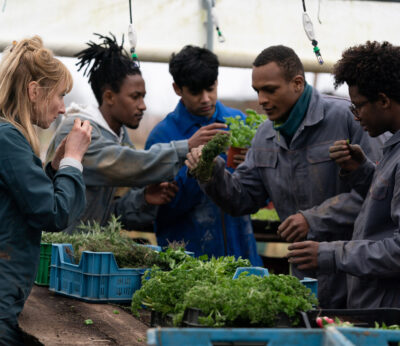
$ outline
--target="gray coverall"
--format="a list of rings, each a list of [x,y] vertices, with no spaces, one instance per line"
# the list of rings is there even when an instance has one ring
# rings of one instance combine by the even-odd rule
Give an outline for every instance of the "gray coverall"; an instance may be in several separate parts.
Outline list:
[[[400,307],[400,239],[399,232],[400,210],[400,130],[384,143],[382,158],[377,165],[368,160],[356,171],[347,176],[348,181],[361,195],[366,196],[361,210],[355,222],[354,231],[351,241],[337,241],[329,243],[323,242],[319,245],[318,263],[320,270],[326,273],[347,273],[348,297],[347,304],[349,308],[363,308]]]
[[[339,178],[339,167],[329,158],[329,148],[336,140],[349,139],[351,143],[360,144],[366,154],[374,161],[380,157],[380,149],[376,141],[368,136],[354,119],[349,109],[350,103],[346,100],[321,94],[313,88],[311,100],[305,117],[288,146],[283,136],[273,128],[272,122],[268,120],[259,127],[244,161],[232,175],[225,170],[222,160],[217,161],[212,180],[203,186],[207,194],[225,211],[235,216],[252,213],[264,206],[268,197],[272,200],[281,220],[285,220],[290,215],[300,212],[304,215],[311,228],[308,238],[318,241],[347,240],[351,238],[354,222],[362,204],[362,197],[345,182]],[[317,277],[319,286],[318,294],[321,308],[344,308],[346,300],[346,276],[340,273],[327,275],[317,272],[297,272],[293,273],[300,278],[304,276]],[[326,201],[320,208],[309,209],[320,205]]]

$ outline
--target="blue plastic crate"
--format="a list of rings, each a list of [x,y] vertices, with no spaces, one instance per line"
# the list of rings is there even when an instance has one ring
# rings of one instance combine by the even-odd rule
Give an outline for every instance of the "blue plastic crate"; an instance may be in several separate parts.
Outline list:
[[[145,244],[137,244],[137,245],[149,248],[153,250],[158,252],[162,252],[162,247],[157,245]]]
[[[349,341],[356,345],[371,346],[379,346],[398,345],[400,342],[400,331],[390,330],[383,330],[367,328],[337,328]]]
[[[162,247],[157,245],[143,244],[144,245],[140,244],[136,244],[138,245],[150,248],[151,249],[158,252],[162,252],[163,251]],[[186,254],[192,257],[194,257],[194,252],[188,251],[184,251]]]
[[[180,345],[203,346],[226,346],[231,345],[250,346],[284,346],[288,345],[307,346],[355,346],[348,339],[335,328],[321,329],[268,329],[246,328],[240,329],[224,328],[220,329],[206,328],[152,328],[147,331],[147,345],[152,346],[173,346]]]
[[[299,281],[303,284],[303,285],[310,289],[311,291],[315,296],[316,297],[318,297],[318,280],[313,278],[305,277],[304,278],[304,279]]]
[[[238,267],[235,272],[233,278],[233,279],[237,279],[241,273],[245,272],[249,273],[246,275],[254,275],[262,277],[269,276],[269,274],[268,269],[261,267]]]
[[[53,244],[50,271],[50,284],[49,289],[57,293],[89,302],[111,302],[130,303],[132,298],[133,293],[141,287],[141,278],[146,269],[133,269],[119,268],[112,252],[99,252],[83,251],[81,259],[79,264],[74,264],[73,253],[73,248],[71,244]]]

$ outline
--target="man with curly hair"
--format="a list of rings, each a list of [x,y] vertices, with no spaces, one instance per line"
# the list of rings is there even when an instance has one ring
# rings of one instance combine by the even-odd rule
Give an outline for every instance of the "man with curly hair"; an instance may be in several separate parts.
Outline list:
[[[295,243],[290,247],[290,261],[299,265],[303,269],[317,269],[321,272],[331,273],[340,272],[347,274],[348,297],[347,302],[348,308],[400,307],[400,238],[399,234],[400,224],[400,59],[400,47],[386,42],[381,43],[369,41],[362,45],[352,47],[346,50],[334,68],[335,86],[347,83],[352,103],[350,108],[363,129],[372,137],[376,137],[389,130],[394,135],[384,143],[382,159],[376,164],[366,159],[360,147],[355,145],[350,145],[344,141],[338,141],[330,148],[331,156],[341,167],[341,176],[349,183],[365,198],[363,206],[355,222],[352,240],[316,243],[311,241]]]

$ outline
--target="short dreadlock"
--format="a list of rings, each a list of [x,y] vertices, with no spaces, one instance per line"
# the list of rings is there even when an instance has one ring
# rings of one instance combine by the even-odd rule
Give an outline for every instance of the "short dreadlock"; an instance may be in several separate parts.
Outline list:
[[[349,86],[357,86],[360,93],[366,97],[372,102],[377,100],[379,93],[383,93],[397,102],[400,102],[400,46],[394,46],[386,41],[380,43],[376,41],[367,41],[365,44],[351,47],[344,51],[340,60],[335,64],[333,73],[335,80],[335,88],[345,83]]]
[[[118,93],[125,78],[129,75],[141,75],[141,72],[136,62],[131,59],[128,54],[123,48],[124,40],[123,36],[120,47],[114,35],[110,33],[110,37],[95,33],[103,42],[100,45],[90,41],[86,44],[90,47],[76,54],[79,60],[77,64],[79,72],[85,65],[84,75],[88,75],[90,84],[96,98],[100,106],[102,103],[102,95],[106,88],[110,88],[114,92]]]

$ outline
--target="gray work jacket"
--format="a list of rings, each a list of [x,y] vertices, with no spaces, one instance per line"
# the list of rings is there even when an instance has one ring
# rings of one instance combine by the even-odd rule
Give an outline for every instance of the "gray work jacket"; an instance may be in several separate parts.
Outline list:
[[[352,241],[339,241],[328,243],[320,243],[318,261],[320,269],[328,273],[337,272],[347,273],[348,293],[348,308],[359,308],[400,307],[400,239],[399,232],[400,210],[400,130],[384,144],[382,158],[376,166],[369,160],[357,170],[348,176],[347,180],[361,193],[366,195],[364,203],[355,223]]]
[[[188,144],[186,140],[154,145],[148,150],[136,150],[129,138],[126,128],[122,126],[120,136],[118,136],[109,128],[98,109],[94,107],[81,108],[73,103],[73,108],[63,120],[49,146],[46,161],[50,161],[53,156],[58,145],[72,128],[75,117],[84,120],[89,120],[93,128],[90,145],[83,159],[83,176],[86,187],[87,206],[81,220],[82,222],[95,221],[102,225],[106,224],[113,212],[121,215],[124,220],[131,224],[147,223],[142,218],[154,219],[157,209],[148,205],[149,215],[146,216],[146,206],[143,193],[139,193],[135,190],[131,190],[119,200],[114,199],[118,187],[143,187],[149,184],[172,180],[183,164],[188,150]],[[77,222],[65,231],[70,232],[76,229]]]
[[[246,156],[245,162],[241,164],[233,174],[225,170],[222,161],[217,162],[212,180],[204,186],[205,190],[223,210],[235,216],[252,213],[264,205],[268,198],[272,200],[281,220],[285,220],[289,216],[301,211],[310,225],[309,238],[317,241],[326,240],[350,239],[354,221],[361,207],[362,199],[348,184],[339,178],[339,167],[329,157],[329,148],[336,140],[349,139],[351,143],[359,143],[368,156],[375,160],[380,156],[380,150],[374,141],[368,136],[354,119],[347,100],[324,95],[313,89],[311,100],[305,117],[288,146],[281,134],[274,130],[272,122],[268,120],[260,126],[253,140],[252,145]],[[325,308],[337,308],[345,306],[345,296],[346,284],[344,275],[324,275],[312,272],[298,273],[294,274],[299,277],[306,276],[317,277],[319,281],[319,295],[320,305]],[[324,208],[310,209],[321,204],[330,197],[330,201],[325,203]]]

